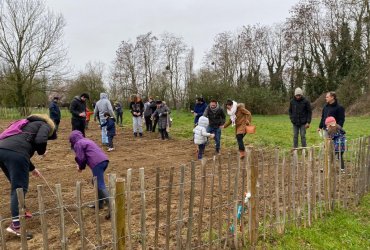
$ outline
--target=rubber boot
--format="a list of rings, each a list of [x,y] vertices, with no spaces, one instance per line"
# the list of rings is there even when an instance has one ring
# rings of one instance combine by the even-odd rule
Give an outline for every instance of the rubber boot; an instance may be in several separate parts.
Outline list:
[[[105,217],[105,219],[109,220],[110,219],[111,209],[109,199],[109,193],[107,189],[102,189],[101,191],[100,189],[101,197],[102,198],[100,198],[103,203],[104,201],[106,205],[107,203],[107,205],[109,209],[108,208],[108,213]]]
[[[240,154],[240,159],[244,159],[245,158],[245,154],[246,154],[245,150],[239,150]]]

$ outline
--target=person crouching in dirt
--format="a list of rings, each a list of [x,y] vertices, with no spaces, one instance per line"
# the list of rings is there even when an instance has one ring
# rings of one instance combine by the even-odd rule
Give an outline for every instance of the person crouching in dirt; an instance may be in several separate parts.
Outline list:
[[[340,157],[341,171],[343,172],[345,171],[345,167],[344,163],[343,154],[345,152],[346,148],[346,139],[345,135],[346,133],[338,123],[337,125],[335,118],[331,116],[328,116],[325,121],[325,125],[327,130],[328,138],[332,139],[334,144],[334,150],[337,157],[338,158]],[[340,156],[339,155],[340,152]]]
[[[19,126],[19,130],[15,132],[9,130],[10,126],[4,132],[0,134],[0,164],[1,168],[11,185],[10,203],[11,209],[12,221],[10,225],[6,230],[20,237],[21,233],[20,228],[18,199],[16,191],[17,188],[22,188],[25,196],[28,190],[29,180],[29,171],[36,177],[40,177],[41,173],[35,167],[30,160],[36,151],[38,155],[45,155],[48,140],[56,139],[55,125],[48,115],[42,114],[33,114],[26,118],[22,126]],[[27,239],[31,239],[33,237],[31,233],[27,231]],[[25,218],[29,218],[33,214],[27,213]]]
[[[70,133],[69,140],[74,151],[76,155],[75,160],[77,164],[78,173],[85,169],[87,164],[89,166],[95,178],[96,175],[98,187],[99,209],[103,209],[104,201],[109,207],[109,194],[106,188],[104,178],[104,173],[108,166],[109,160],[107,156],[97,144],[93,141],[84,137],[82,133],[76,129]],[[110,220],[110,211],[105,218]],[[90,208],[95,208],[95,206],[91,204]]]
[[[169,124],[169,117],[170,111],[166,104],[159,100],[160,101],[156,101],[157,108],[155,112],[152,115],[152,119],[154,119],[154,117],[158,117],[158,128],[161,134],[161,136],[162,140],[169,139],[169,136],[167,131],[167,127]]]
[[[244,159],[245,155],[245,148],[244,144],[243,139],[246,133],[246,126],[250,124],[251,120],[251,112],[246,109],[244,104],[243,103],[239,103],[239,104],[236,102],[228,99],[226,103],[227,113],[230,117],[230,119],[225,123],[224,128],[227,128],[230,124],[234,127],[235,125],[235,131],[241,159]]]

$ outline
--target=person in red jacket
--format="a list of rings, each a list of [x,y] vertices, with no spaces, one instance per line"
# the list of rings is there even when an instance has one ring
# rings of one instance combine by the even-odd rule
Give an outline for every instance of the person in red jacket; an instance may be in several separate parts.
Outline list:
[[[91,111],[90,112],[89,108],[86,107],[86,113],[85,111],[86,115],[86,120],[85,129],[88,129],[88,127],[91,115],[95,113]]]

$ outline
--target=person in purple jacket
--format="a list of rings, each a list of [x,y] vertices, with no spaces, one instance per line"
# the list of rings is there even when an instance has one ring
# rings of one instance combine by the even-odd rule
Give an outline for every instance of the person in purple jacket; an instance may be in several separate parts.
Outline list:
[[[78,166],[77,167],[78,173],[85,169],[87,164],[90,167],[94,177],[97,176],[99,205],[99,209],[103,209],[104,201],[109,207],[109,194],[106,188],[104,180],[104,173],[108,166],[109,162],[107,155],[103,152],[101,148],[93,141],[84,137],[81,131],[75,130],[71,132],[69,139],[72,147],[76,155],[75,160]],[[110,220],[110,212],[105,218]],[[93,208],[95,206],[89,206]]]

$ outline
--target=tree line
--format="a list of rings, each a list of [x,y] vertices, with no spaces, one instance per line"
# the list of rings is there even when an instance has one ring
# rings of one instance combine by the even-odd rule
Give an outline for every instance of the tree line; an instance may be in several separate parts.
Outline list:
[[[289,16],[279,24],[269,25],[256,24],[236,27],[237,31],[225,31],[217,34],[205,55],[199,70],[194,67],[195,50],[185,43],[183,38],[171,33],[157,35],[150,32],[138,35],[134,41],[128,40],[120,42],[106,78],[104,65],[97,63],[89,63],[84,71],[67,79],[63,77],[60,65],[64,60],[66,54],[60,39],[65,24],[62,16],[54,14],[47,10],[41,1],[19,0],[4,0],[0,15],[0,90],[0,101],[2,105],[24,106],[31,105],[34,100],[46,99],[50,92],[62,93],[67,99],[83,91],[88,91],[93,100],[98,100],[99,92],[106,91],[110,93],[110,98],[125,103],[132,94],[140,93],[144,97],[151,96],[164,100],[174,109],[187,108],[197,96],[202,96],[207,100],[214,98],[221,101],[231,98],[245,103],[252,112],[264,114],[285,112],[281,107],[291,98],[296,87],[303,88],[308,99],[314,101],[327,91],[336,90],[341,103],[346,107],[356,102],[358,98],[368,92],[370,84],[370,13],[369,0],[301,0],[291,8]]]

